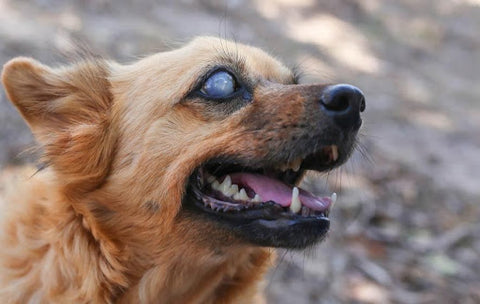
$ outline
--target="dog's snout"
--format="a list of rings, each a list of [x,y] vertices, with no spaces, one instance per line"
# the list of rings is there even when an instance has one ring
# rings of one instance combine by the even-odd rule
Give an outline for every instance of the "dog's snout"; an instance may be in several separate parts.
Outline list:
[[[346,84],[339,84],[335,85],[327,86],[323,91],[320,97],[320,102],[323,112],[332,117],[333,117],[336,123],[343,128],[357,128],[361,126],[360,112],[365,111],[365,99],[361,90],[354,86]]]

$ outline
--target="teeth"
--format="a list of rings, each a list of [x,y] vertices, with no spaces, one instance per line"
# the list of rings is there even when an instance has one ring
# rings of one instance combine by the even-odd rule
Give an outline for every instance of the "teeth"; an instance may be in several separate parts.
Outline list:
[[[252,202],[254,202],[258,203],[262,202],[262,201],[261,197],[257,194],[255,194],[255,196],[252,200]]]
[[[289,169],[290,169],[296,172],[299,170],[303,160],[302,158],[299,158],[289,163],[284,163],[279,165],[278,164],[276,168],[284,172],[285,171]]]
[[[247,201],[258,203],[263,202],[262,198],[256,193],[253,199],[248,196],[244,188],[240,189],[240,192],[238,185],[232,183],[231,177],[227,174],[223,182],[219,183],[214,176],[208,176],[207,181],[211,184],[211,188],[215,190],[219,191],[228,197],[232,197],[234,200]]]
[[[283,164],[276,165],[276,170],[277,169],[284,172],[289,169],[293,170],[294,172],[298,172],[300,168],[303,161],[302,157],[297,159],[292,161],[288,163],[281,163]],[[330,153],[331,161],[335,161],[337,160],[339,156],[338,147],[337,145],[331,145],[326,147],[321,151],[328,153],[330,150]]]
[[[242,188],[240,191],[233,196],[233,199],[237,200],[248,201],[249,199],[248,195],[246,193],[245,189]]]
[[[232,184],[228,190],[223,192],[226,196],[230,197],[235,194],[238,193],[238,185],[234,184]]]
[[[211,175],[210,175],[207,177],[207,182],[211,184],[217,179],[213,176]]]
[[[232,185],[230,176],[228,175],[227,174],[224,180],[220,186],[220,188],[219,190],[224,193],[228,192],[230,189],[231,185]]]
[[[332,145],[331,148],[332,157],[333,161],[336,161],[338,158],[338,147],[336,145]]]
[[[331,198],[331,204],[329,209],[331,210],[332,209],[334,205],[337,200],[337,195],[334,191],[334,193],[332,193]]]
[[[299,191],[297,187],[294,187],[292,191],[292,198],[290,207],[289,207],[292,212],[294,213],[298,213],[301,209],[302,206],[301,202],[299,198]]]
[[[299,170],[302,162],[302,159],[300,158],[291,163],[291,169],[296,172]]]
[[[215,179],[211,184],[212,189],[217,190],[221,189],[220,188],[220,185],[218,181]]]
[[[245,189],[242,188],[239,193],[240,198],[243,200],[249,200],[249,198],[245,190]]]

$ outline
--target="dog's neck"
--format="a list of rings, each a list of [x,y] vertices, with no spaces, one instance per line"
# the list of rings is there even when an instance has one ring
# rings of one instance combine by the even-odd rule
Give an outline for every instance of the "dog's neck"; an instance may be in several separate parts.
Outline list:
[[[234,303],[237,296],[242,295],[242,299],[250,299],[252,303],[259,303],[257,298],[261,291],[260,283],[262,275],[270,263],[271,255],[268,250],[249,248],[232,254],[217,256],[212,255],[206,257],[200,252],[194,260],[179,253],[167,263],[154,266],[145,272],[143,276],[118,299],[120,303],[132,303],[136,302],[153,303]],[[194,254],[191,252],[186,255]]]
[[[153,248],[145,244],[137,243],[134,247],[142,246],[139,251],[120,244],[121,250],[112,245],[113,254],[109,252],[103,253],[111,256],[117,253],[123,263],[116,261],[112,262],[122,265],[118,276],[128,278],[128,286],[117,286],[124,290],[119,295],[112,295],[118,303],[187,303],[236,303],[235,298],[240,294],[243,300],[250,299],[256,303],[262,302],[257,297],[262,293],[260,284],[264,273],[271,264],[273,255],[272,250],[243,245],[211,244],[207,247],[204,241],[195,240],[196,235],[185,233],[185,227],[189,224],[181,222],[173,226],[170,233],[165,234],[162,239],[152,240]],[[112,240],[98,240],[98,244],[107,243]],[[121,256],[122,251],[128,252],[131,256]]]
[[[62,194],[51,191],[47,181],[35,178],[29,186],[39,189],[34,197],[30,197],[19,206],[20,221],[16,223],[6,223],[7,242],[16,245],[10,247],[9,251],[0,251],[9,266],[0,277],[6,283],[2,286],[12,286],[20,282],[25,292],[20,299],[13,298],[16,290],[7,288],[0,291],[0,297],[22,302],[34,297],[51,297],[56,294],[60,302],[75,302],[90,298],[92,302],[147,303],[235,303],[236,296],[241,294],[243,299],[253,299],[259,292],[259,284],[272,259],[271,250],[246,246],[224,246],[225,248],[200,246],[191,239],[181,238],[185,233],[185,228],[175,226],[176,233],[169,233],[160,240],[152,239],[151,244],[143,244],[135,243],[134,238],[123,240],[112,238],[111,227],[95,225],[92,221],[92,214],[81,214],[78,207]],[[111,214],[102,209],[92,210],[107,220]],[[34,248],[25,248],[26,244],[36,244]]]

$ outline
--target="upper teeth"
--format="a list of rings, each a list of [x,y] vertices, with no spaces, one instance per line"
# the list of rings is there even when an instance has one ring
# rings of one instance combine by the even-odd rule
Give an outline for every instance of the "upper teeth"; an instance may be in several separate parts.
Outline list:
[[[299,170],[303,160],[302,158],[299,158],[291,162],[282,164],[278,166],[278,169],[282,170],[280,171],[285,171],[289,169],[290,169],[296,172]]]
[[[332,145],[331,147],[332,159],[334,161],[336,161],[338,158],[338,147],[336,145]]]
[[[288,163],[283,163],[279,165],[277,165],[277,169],[284,171],[290,169],[296,172],[300,169],[303,160],[302,158],[298,158]],[[332,145],[328,147],[325,147],[325,151],[327,154],[329,150],[330,152],[330,156],[332,161],[336,161],[337,160],[339,156],[338,147],[337,145]]]
[[[302,160],[303,159],[299,158],[298,159],[292,162],[291,165],[292,170],[296,172],[299,170],[302,162]]]
[[[211,185],[212,189],[216,190],[220,192],[224,195],[232,198],[235,200],[247,201],[257,203],[262,202],[262,198],[256,193],[253,199],[248,196],[244,188],[239,189],[238,185],[232,183],[231,177],[228,175],[226,175],[222,183],[219,183],[213,175],[207,176],[207,180]]]
[[[337,195],[334,191],[334,193],[332,193],[331,198],[331,203],[330,208],[333,208],[333,206],[337,200]]]

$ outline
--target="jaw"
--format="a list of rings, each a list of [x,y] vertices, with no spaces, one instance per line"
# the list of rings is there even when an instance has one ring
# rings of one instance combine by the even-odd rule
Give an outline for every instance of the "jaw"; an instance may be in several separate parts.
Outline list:
[[[281,163],[267,167],[242,165],[240,161],[220,159],[211,160],[197,168],[190,177],[188,183],[183,201],[183,209],[192,217],[201,221],[213,222],[218,228],[219,234],[230,234],[240,241],[258,246],[300,249],[310,246],[322,240],[328,232],[330,223],[328,216],[336,196],[318,197],[296,186],[300,181],[306,170],[325,171],[335,167],[342,163],[348,156],[344,150],[332,145],[320,148],[316,153],[291,162]]]
[[[185,210],[188,210],[192,215],[201,220],[215,223],[218,229],[224,233],[231,234],[241,242],[266,247],[271,247],[301,249],[312,245],[322,240],[326,235],[329,229],[330,222],[327,216],[315,216],[305,217],[291,214],[287,211],[273,203],[265,203],[257,208],[246,211],[241,211],[234,213],[227,213],[217,212],[202,203],[198,193],[193,189],[189,187],[183,203]]]

